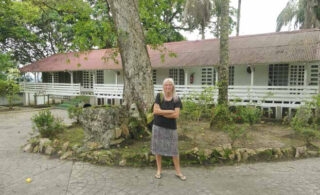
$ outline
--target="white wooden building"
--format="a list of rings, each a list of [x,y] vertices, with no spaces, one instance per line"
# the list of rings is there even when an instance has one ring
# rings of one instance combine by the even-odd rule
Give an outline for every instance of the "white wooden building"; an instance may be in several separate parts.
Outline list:
[[[312,96],[318,94],[318,89],[320,57],[320,31],[316,29],[232,37],[229,42],[230,59],[229,76],[229,100],[242,100],[234,104],[239,104],[243,105],[252,104],[276,110],[278,118],[282,116],[284,111],[290,112],[292,108],[296,108],[307,101],[311,100]],[[43,104],[48,102],[48,97],[70,97],[84,95],[91,96],[91,104],[104,104],[118,102],[122,99],[123,79],[123,74],[121,66],[121,60],[119,55],[113,59],[114,50],[107,49],[84,52],[76,52],[64,54],[57,54],[33,63],[21,68],[21,72],[31,72],[35,74],[37,80],[32,83],[20,83],[25,94],[24,99],[25,104]],[[194,92],[200,92],[208,86],[215,85],[219,77],[215,68],[219,62],[219,39],[213,39],[209,40],[173,42],[164,44],[164,51],[148,49],[153,71],[152,75],[155,86],[155,93],[160,90],[163,79],[169,77],[174,79],[178,93],[182,98]],[[169,53],[174,53],[177,57],[169,57]],[[216,98],[217,92],[211,94]],[[161,55],[166,56],[163,61]]]

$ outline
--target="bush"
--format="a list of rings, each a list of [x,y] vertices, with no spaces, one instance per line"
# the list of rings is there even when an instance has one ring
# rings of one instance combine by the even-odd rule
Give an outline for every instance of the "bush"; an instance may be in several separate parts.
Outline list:
[[[251,125],[255,124],[261,121],[262,113],[263,112],[259,109],[254,107],[248,106],[247,107],[243,106],[237,106],[235,110],[231,115],[233,121],[237,123],[248,123]]]
[[[227,124],[229,124],[233,122],[231,115],[231,111],[230,113],[229,108],[227,105],[218,105],[212,109],[212,118],[210,123],[210,127],[213,128],[213,127],[222,128]]]
[[[80,115],[81,115],[83,110],[81,109],[83,108],[79,107],[71,105],[71,106],[68,107],[68,115],[70,119],[76,119],[76,121],[79,125],[80,121]]]
[[[208,87],[205,89],[200,93],[193,93],[190,98],[183,98],[183,108],[181,111],[181,118],[183,119],[190,120],[194,120],[198,121],[202,119],[210,119],[211,117],[211,111],[213,103],[214,98],[213,100],[214,87]]]
[[[223,129],[227,134],[231,140],[231,145],[233,146],[235,141],[239,139],[244,138],[247,136],[247,126],[242,126],[236,125],[232,123],[231,124],[227,124]]]
[[[318,130],[318,126],[317,122],[315,125],[315,122],[311,106],[307,105],[308,106],[303,106],[298,109],[295,115],[292,119],[290,123],[291,126],[298,135],[302,136],[305,140],[306,144],[309,146],[311,145],[311,141],[315,139],[320,138],[320,131]]]
[[[55,118],[50,111],[51,110],[46,109],[41,111],[37,114],[32,117],[33,127],[33,129],[39,132],[41,137],[46,138],[52,138],[56,137],[57,134],[62,132],[63,130],[63,125],[60,119]]]

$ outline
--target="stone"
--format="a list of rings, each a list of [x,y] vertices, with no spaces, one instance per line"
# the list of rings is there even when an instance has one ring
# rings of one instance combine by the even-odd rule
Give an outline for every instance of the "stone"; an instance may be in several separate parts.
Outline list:
[[[199,152],[199,151],[198,147],[196,147],[192,149],[192,152],[195,154]]]
[[[240,151],[238,150],[236,150],[235,153],[236,159],[237,157],[237,162],[240,162],[242,160]]]
[[[29,153],[33,151],[33,149],[32,144],[28,143],[30,144],[26,144],[23,148],[24,153],[25,152],[29,152]]]
[[[67,151],[69,146],[69,142],[65,142],[62,147],[63,148],[61,148],[63,152],[66,152]]]
[[[122,133],[122,129],[118,127],[116,128],[115,129],[115,137],[116,139],[120,137]]]
[[[87,145],[88,149],[93,150],[102,149],[103,147],[100,143],[94,142],[88,142]]]
[[[225,153],[223,148],[219,146],[220,147],[216,147],[215,149],[221,157],[223,157]]]
[[[60,160],[62,160],[66,159],[71,156],[72,156],[73,152],[72,151],[68,151],[64,153],[60,158]]]
[[[45,147],[46,147],[52,143],[52,141],[50,139],[46,138],[41,138],[39,141],[39,152],[44,152],[45,151]]]
[[[247,160],[249,156],[247,152],[243,152],[242,155],[242,157],[243,161],[247,161]]]
[[[205,155],[206,159],[209,159],[211,156],[213,152],[212,150],[208,149],[204,149],[204,157]]]
[[[119,138],[121,139],[113,140],[110,141],[110,145],[116,145],[121,143],[126,139],[123,138]]]
[[[149,157],[149,162],[152,162],[150,163],[155,162],[156,159],[154,155],[153,155]]]
[[[53,147],[49,145],[49,147],[48,145],[45,149],[45,154],[50,155],[52,155],[54,152],[55,151]]]
[[[222,148],[225,150],[232,150],[232,145],[230,143],[222,145]]]
[[[273,148],[273,153],[274,153],[276,158],[282,158],[283,154],[280,148]]]
[[[312,157],[318,157],[319,156],[319,152],[317,151],[307,151],[307,154]]]
[[[296,150],[295,158],[299,158],[305,156],[307,151],[307,150],[306,146],[301,146],[303,147],[297,147]]]
[[[34,153],[38,153],[39,151],[39,145],[36,145],[33,149],[33,151]]]
[[[119,166],[125,166],[127,162],[126,159],[122,159],[119,163]]]
[[[236,156],[236,155],[233,151],[232,153],[228,155],[228,157],[230,160],[234,160]]]

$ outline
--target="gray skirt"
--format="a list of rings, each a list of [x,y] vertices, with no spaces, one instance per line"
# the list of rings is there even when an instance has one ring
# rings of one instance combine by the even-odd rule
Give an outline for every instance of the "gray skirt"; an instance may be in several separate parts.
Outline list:
[[[155,125],[153,125],[152,131],[151,150],[152,154],[156,155],[169,156],[178,156],[178,139],[177,130],[167,129],[166,128]]]

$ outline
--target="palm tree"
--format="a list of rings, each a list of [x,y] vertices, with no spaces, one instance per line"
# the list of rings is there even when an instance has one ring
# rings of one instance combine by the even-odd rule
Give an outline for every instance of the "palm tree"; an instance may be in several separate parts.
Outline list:
[[[277,20],[277,24],[276,31],[280,31],[282,27],[292,23],[294,20],[294,28],[306,29],[311,28],[319,28],[320,26],[320,0],[289,0],[289,1],[286,6],[281,12],[278,16]]]
[[[237,24],[236,35],[239,36],[240,25],[240,21],[241,7],[241,0],[238,0],[238,4],[237,17]]]
[[[185,23],[187,23],[190,29],[195,29],[200,28],[200,32],[202,36],[202,39],[205,39],[205,29],[208,25],[212,16],[212,10],[213,4],[211,0],[187,0],[185,5],[184,14],[183,13]]]

